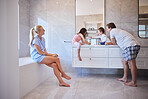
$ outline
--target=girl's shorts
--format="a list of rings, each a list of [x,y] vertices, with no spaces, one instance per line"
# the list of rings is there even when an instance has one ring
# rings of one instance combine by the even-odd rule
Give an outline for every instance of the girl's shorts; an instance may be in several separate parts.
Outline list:
[[[77,46],[77,49],[80,49],[81,45],[79,42],[76,42],[73,44]]]

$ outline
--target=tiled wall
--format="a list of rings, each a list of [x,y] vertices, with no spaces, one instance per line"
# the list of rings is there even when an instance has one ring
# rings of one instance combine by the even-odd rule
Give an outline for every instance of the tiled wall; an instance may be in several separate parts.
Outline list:
[[[30,26],[30,8],[29,10],[30,6],[29,0],[19,0],[19,57],[23,57],[30,56],[29,53],[29,49],[30,49],[28,45],[29,41]]]
[[[75,34],[75,0],[30,0],[30,28],[37,24],[42,24],[46,31],[45,33],[46,35],[47,50],[51,53],[55,53],[59,54],[59,55],[63,69],[68,72],[74,72],[76,71],[80,73],[102,73],[107,74],[122,73],[118,71],[120,70],[114,69],[88,69],[76,68],[72,68],[72,48],[70,43],[64,43],[64,39],[65,40],[71,41],[73,37]],[[142,39],[138,37],[138,0],[106,0],[106,23],[113,22],[117,25],[117,28],[121,28],[126,30],[133,34],[142,45],[147,45],[148,47],[148,39]]]
[[[110,22],[114,22],[116,24],[117,28],[120,28],[125,30],[129,32],[135,36],[136,38],[140,43],[142,45],[148,46],[148,39],[142,39],[138,37],[138,5],[139,7],[138,2],[138,0],[106,0],[106,24]]]

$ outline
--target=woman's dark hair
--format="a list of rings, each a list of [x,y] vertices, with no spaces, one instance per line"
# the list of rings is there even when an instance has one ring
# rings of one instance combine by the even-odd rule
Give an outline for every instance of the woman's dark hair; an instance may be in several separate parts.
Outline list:
[[[81,33],[84,37],[84,39],[87,33],[85,35],[86,30],[87,32],[86,28],[80,28],[82,29],[78,32]]]
[[[98,30],[104,34],[105,34],[105,29],[102,27],[101,26]]]
[[[111,29],[116,28],[116,25],[113,23],[109,23],[105,26],[108,26],[108,28],[113,28]]]

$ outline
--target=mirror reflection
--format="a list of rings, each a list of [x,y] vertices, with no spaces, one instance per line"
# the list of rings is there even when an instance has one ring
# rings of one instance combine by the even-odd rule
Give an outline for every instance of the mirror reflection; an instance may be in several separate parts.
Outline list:
[[[148,38],[148,0],[139,0],[139,37],[146,38]]]
[[[104,0],[76,0],[76,33],[78,33],[79,32],[81,28],[85,28],[87,29],[87,33],[86,38],[90,36],[97,36],[97,29],[100,27],[104,27]],[[91,40],[92,42],[90,43],[93,43],[93,40]],[[94,42],[95,44],[97,43],[95,42]],[[95,39],[94,41],[96,41]]]

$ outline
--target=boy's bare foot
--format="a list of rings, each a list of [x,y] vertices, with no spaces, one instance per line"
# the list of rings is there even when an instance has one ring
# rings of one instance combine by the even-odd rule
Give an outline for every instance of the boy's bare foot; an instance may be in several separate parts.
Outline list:
[[[127,79],[123,78],[119,78],[116,80],[123,82],[127,82]]]
[[[124,84],[128,86],[137,87],[137,86],[138,85],[133,82],[125,82]]]
[[[59,86],[68,87],[70,87],[70,85],[65,83],[65,82],[61,83],[60,82]]]
[[[68,80],[72,79],[70,78],[72,77],[67,76],[69,75],[63,74],[62,73],[62,77],[63,77]]]

